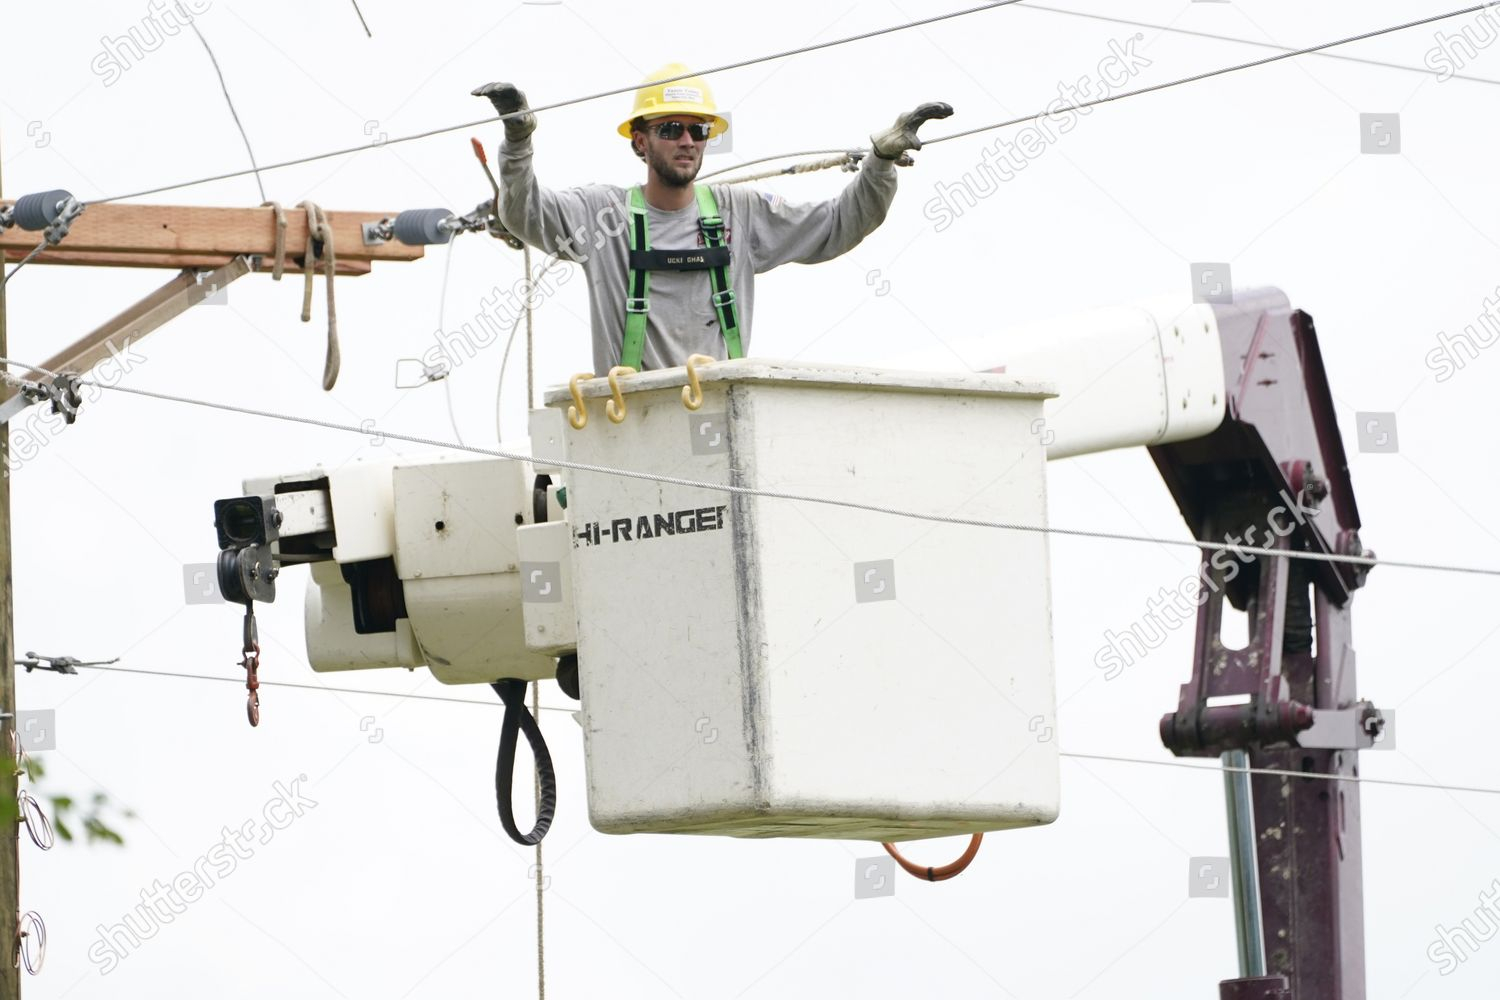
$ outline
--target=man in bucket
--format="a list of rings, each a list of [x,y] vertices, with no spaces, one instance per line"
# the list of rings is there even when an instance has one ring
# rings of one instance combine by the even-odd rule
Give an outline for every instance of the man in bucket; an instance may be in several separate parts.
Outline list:
[[[916,131],[924,121],[953,114],[948,104],[928,103],[900,116],[892,127],[872,137],[873,151],[841,194],[822,203],[798,204],[742,186],[695,184],[707,142],[728,130],[705,81],[674,63],[651,75],[636,94],[634,110],[618,129],[647,167],[646,183],[629,188],[597,184],[554,192],[539,185],[532,171],[532,136],[537,124],[521,90],[506,82],[476,88],[505,119],[501,159],[500,221],[513,233],[534,247],[581,263],[588,280],[595,371],[603,372],[618,364],[639,370],[677,366],[696,353],[720,359],[743,357],[749,348],[755,275],[789,262],[818,264],[851,250],[883,221],[896,190],[896,160],[922,144]]]

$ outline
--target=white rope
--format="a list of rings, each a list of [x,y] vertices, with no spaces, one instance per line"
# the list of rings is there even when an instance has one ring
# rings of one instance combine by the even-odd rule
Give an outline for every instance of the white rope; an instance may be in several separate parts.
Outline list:
[[[324,210],[312,200],[304,200],[296,206],[305,210],[307,219],[307,235],[303,261],[304,291],[301,319],[304,323],[311,321],[312,302],[317,266],[321,262],[325,275],[327,326],[327,344],[322,385],[325,391],[331,391],[335,386],[341,363],[336,315],[335,282],[337,264],[334,233]]]
[[[730,185],[839,167],[858,162],[856,154],[852,152],[845,152],[839,155],[800,163],[776,170],[771,170],[745,176],[726,179],[720,183]]]
[[[532,299],[533,285],[531,270],[531,247],[527,243],[523,248],[523,267],[525,274],[524,292],[525,296],[524,304],[526,320],[527,366],[527,411],[535,407],[534,379],[535,375],[534,358],[534,336]]]
[[[447,249],[439,300],[438,331],[440,338],[444,331],[446,298],[454,250],[460,234],[455,233],[451,237]],[[442,379],[448,417],[455,437],[461,444],[463,440],[455,415],[451,386],[453,372],[450,367]]]
[[[544,902],[543,851],[542,840],[535,844],[538,1000],[545,1000]],[[534,354],[531,255],[531,248],[528,244],[523,246],[523,269],[525,273],[524,300],[527,334],[527,411],[534,407]],[[542,793],[539,770],[534,772],[535,784],[536,813],[540,816],[542,808]],[[533,715],[539,718],[539,681],[532,681]],[[497,386],[497,442],[499,429],[499,402],[500,388]]]
[[[497,382],[495,406],[495,431],[497,443],[503,440],[502,425],[502,408],[504,381],[508,365],[508,360],[523,317],[528,321],[528,403],[533,397],[532,380],[533,382],[530,315],[530,292],[534,280],[539,280],[544,276],[556,265],[564,262],[564,258],[554,255],[538,274],[535,279],[531,279],[528,264],[526,286],[528,294],[524,313],[518,312],[508,335]],[[529,257],[529,245],[525,249],[526,257]]]
[[[543,848],[540,839],[535,846],[536,921],[538,1000],[545,1000],[544,906]],[[534,770],[535,799],[537,815],[541,815],[542,803],[542,794],[539,770]],[[539,681],[535,680],[532,683],[532,701],[534,717],[540,718]]]
[[[776,160],[800,157],[820,156],[837,154],[847,156],[851,156],[865,151],[858,149],[823,149],[777,154],[753,159],[698,176],[697,181],[706,181],[715,177],[751,166]]]

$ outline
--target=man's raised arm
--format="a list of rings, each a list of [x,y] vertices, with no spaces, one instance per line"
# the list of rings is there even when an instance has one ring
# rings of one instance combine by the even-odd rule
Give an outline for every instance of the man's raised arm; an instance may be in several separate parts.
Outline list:
[[[765,271],[789,262],[809,264],[827,261],[852,249],[883,222],[896,189],[895,163],[908,151],[922,147],[916,129],[928,119],[949,117],[953,112],[948,104],[928,103],[900,116],[891,128],[872,136],[873,155],[864,161],[858,175],[837,197],[821,203],[793,204],[768,195],[753,195],[748,201],[750,212],[748,235],[756,272]]]
[[[473,90],[473,95],[487,97],[504,120],[505,139],[500,148],[500,178],[501,196],[498,214],[503,226],[532,246],[576,261],[581,260],[578,245],[586,245],[595,221],[589,199],[583,189],[550,190],[538,184],[532,169],[532,134],[536,127],[536,116],[529,111],[524,93],[510,83],[491,83]]]

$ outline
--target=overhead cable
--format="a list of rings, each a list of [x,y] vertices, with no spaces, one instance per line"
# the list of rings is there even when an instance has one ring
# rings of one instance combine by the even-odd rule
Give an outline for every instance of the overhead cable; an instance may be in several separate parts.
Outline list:
[[[1022,6],[1029,9],[1175,34],[1286,52],[1293,51],[1292,47],[1235,36],[1219,34],[1117,17],[1091,12],[1051,7],[1024,0]],[[1421,74],[1429,77],[1438,75],[1439,71],[1429,68],[1341,54],[1325,53],[1313,53],[1324,58]],[[1448,78],[1499,86],[1500,80],[1465,75],[1454,72]]]
[[[1373,785],[1478,794],[1500,795],[1500,787],[1490,787],[1333,774],[1274,768],[1232,768],[1213,763],[1197,764],[1182,760],[1170,760],[1090,753],[1059,751],[1059,756],[1066,758],[1196,770],[1205,774],[1221,776],[1226,770],[1258,775],[1329,781],[1345,781]],[[397,699],[465,704],[492,709],[503,707],[499,702],[439,696],[273,681],[262,681],[261,685],[319,692],[377,696]],[[241,684],[242,678],[169,671],[161,671],[96,664],[80,664],[83,668],[112,673],[124,673],[175,679],[187,679]],[[540,705],[542,711],[575,713],[577,709]]]
[[[750,487],[571,461],[549,457],[546,463],[564,469],[661,483],[730,494],[815,504],[909,518],[934,523],[1072,537],[1145,543],[1211,552],[1225,551],[1247,562],[1249,557],[1260,556],[1366,567],[1378,566],[1451,572],[1485,576],[1500,576],[1500,568],[1293,550],[1205,540],[1167,538],[1097,530],[1020,523],[912,510],[846,499]],[[78,383],[128,394],[367,436],[374,434],[393,440],[523,462],[535,462],[535,456],[501,449],[459,444],[436,439],[306,417],[82,379]]]
[[[1331,781],[1345,781],[1354,783],[1480,794],[1500,795],[1500,788],[1399,780],[1274,768],[1240,767],[1216,764],[1194,764],[1179,760],[1163,760],[1099,754],[1060,752],[1060,756],[1069,758],[1173,767],[1197,771],[1222,777],[1225,772]]]
[[[653,81],[658,84],[667,84],[697,76],[706,76],[877,37],[1014,4],[1021,0],[996,0],[971,7],[827,41],[812,44]],[[635,92],[641,85],[637,82],[628,85],[517,111],[506,115],[497,115],[383,140],[381,146],[388,146],[495,123],[512,117],[554,110],[608,97]],[[246,175],[252,171],[239,170],[95,200],[91,203],[105,203],[148,195]],[[332,150],[263,166],[261,170],[268,171],[365,151],[373,147],[367,144]]]
[[[1492,6],[1488,2],[1308,47],[1280,52],[1276,55],[1074,105],[946,135],[925,141],[924,146],[1031,121],[1048,112],[1057,114],[1169,88],[1332,48],[1480,11]],[[888,34],[1021,2],[1021,0],[999,1],[858,34],[670,77],[656,82],[665,84],[696,76],[705,76]],[[482,126],[522,115],[554,110],[636,91],[639,83],[548,104],[384,140],[382,147]],[[107,203],[164,192],[247,175],[253,171],[237,170],[95,200],[91,203]],[[268,171],[365,151],[373,147],[367,144],[330,150],[258,168]],[[734,169],[788,156],[834,154],[845,150],[831,149],[795,154],[784,154],[752,160],[727,169]]]
[[[1388,27],[1382,28],[1311,46],[1283,51],[1264,58],[1204,72],[1057,108],[984,126],[978,127],[924,140],[923,147],[1031,121],[1046,115],[1058,115],[1128,98],[1173,88],[1303,55],[1315,54],[1327,49],[1392,33],[1483,10],[1493,5],[1493,0],[1455,11],[1431,16]]]

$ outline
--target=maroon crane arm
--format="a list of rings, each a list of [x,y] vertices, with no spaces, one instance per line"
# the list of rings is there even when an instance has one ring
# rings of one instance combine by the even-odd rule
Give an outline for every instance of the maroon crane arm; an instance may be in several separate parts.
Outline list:
[[[1330,776],[1358,776],[1357,751],[1372,745],[1384,721],[1372,705],[1358,700],[1349,606],[1368,569],[1360,565],[1205,551],[1201,565],[1194,668],[1176,709],[1161,721],[1162,742],[1178,756],[1212,756],[1243,749],[1251,766]],[[1203,438],[1148,449],[1196,538],[1305,552],[1368,555],[1359,541],[1360,522],[1312,319],[1275,288],[1235,293],[1234,304],[1215,305],[1226,376],[1226,415],[1219,429]],[[1365,1000],[1359,794],[1357,782],[1258,774],[1251,776],[1252,824],[1266,974],[1221,982],[1221,1000]],[[1225,649],[1220,637],[1224,599],[1247,613],[1249,640],[1244,649]]]

